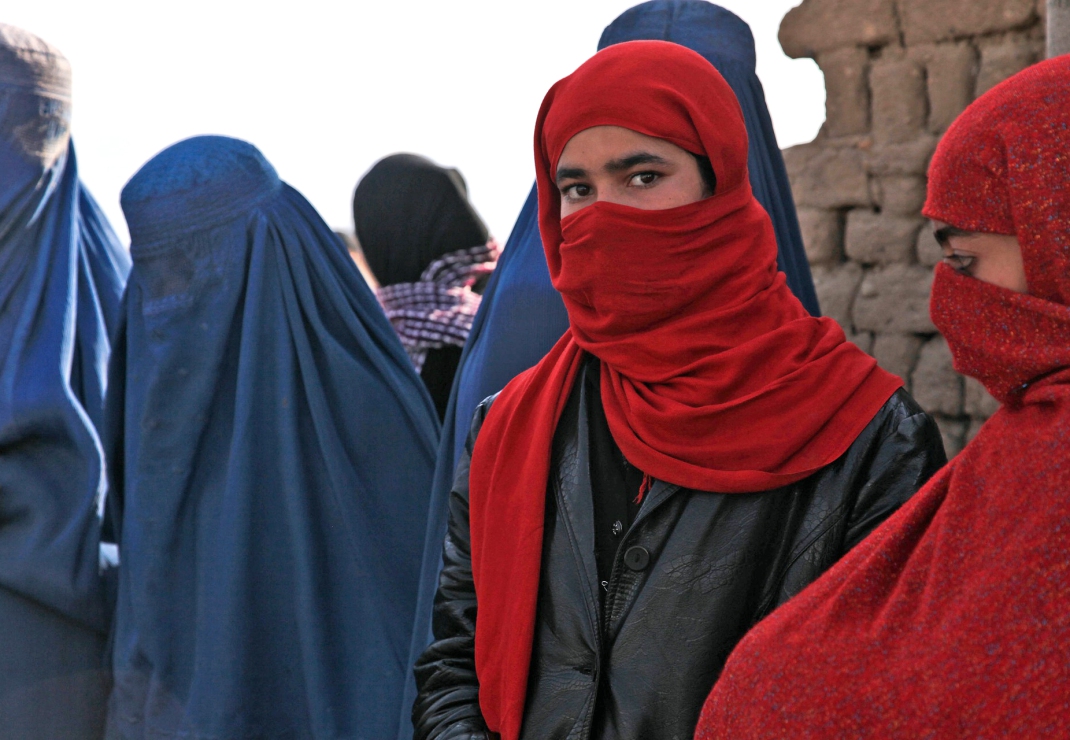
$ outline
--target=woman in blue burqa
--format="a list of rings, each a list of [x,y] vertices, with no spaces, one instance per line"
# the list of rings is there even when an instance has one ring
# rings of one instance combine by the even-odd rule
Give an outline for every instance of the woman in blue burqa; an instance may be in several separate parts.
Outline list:
[[[96,203],[82,185],[69,132],[71,100],[70,66],[58,51],[25,31],[0,23],[0,739],[41,740],[100,737],[108,688],[104,653],[109,621],[106,564],[100,556],[101,508],[106,490],[103,452],[98,429],[102,418],[110,333],[116,323],[129,260]]]
[[[536,364],[569,327],[562,299],[552,287],[537,223],[537,197],[533,186],[486,289],[460,362],[443,425],[443,433],[438,455],[421,577],[420,598],[409,657],[410,667],[430,642],[431,609],[442,561],[441,550],[446,528],[446,503],[474,411],[481,401],[502,389],[514,376]],[[814,316],[820,312],[801,236],[786,170],[755,68],[756,61],[754,41],[749,26],[733,13],[703,0],[651,0],[627,10],[604,30],[597,48],[634,40],[664,40],[683,45],[705,56],[730,84],[742,107],[749,140],[749,171],[753,192],[772,218],[778,244],[778,262],[792,291]],[[412,675],[407,677],[402,737],[413,730],[407,713],[417,695]]]
[[[431,401],[372,293],[340,242],[304,198],[281,180],[255,147],[226,137],[197,137],[177,143],[154,157],[126,184],[120,200],[130,229],[133,262],[107,406],[115,511],[122,561],[116,617],[113,690],[108,711],[108,738],[382,738],[395,734],[416,592],[425,519],[439,425]]]

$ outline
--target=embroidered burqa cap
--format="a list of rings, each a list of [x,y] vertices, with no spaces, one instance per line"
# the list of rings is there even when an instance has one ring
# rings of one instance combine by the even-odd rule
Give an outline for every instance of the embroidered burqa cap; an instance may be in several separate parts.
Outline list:
[[[198,137],[175,144],[149,161],[124,188],[121,199],[132,237],[133,261],[121,348],[114,359],[108,409],[122,559],[114,651],[115,686],[109,710],[109,732],[121,737],[392,737],[396,729],[438,427],[429,397],[366,283],[339,241],[305,199],[283,181],[253,145],[226,137]]]
[[[839,737],[1053,737],[1063,735],[1070,706],[1070,664],[1066,653],[1070,638],[1070,599],[1067,444],[1070,439],[1070,178],[1070,55],[1040,63],[999,84],[972,104],[950,127],[931,162],[926,215],[966,230],[1016,235],[1021,246],[1029,294],[1019,294],[937,265],[931,302],[932,319],[947,339],[957,369],[981,380],[1004,404],[962,452],[892,517],[805,591],[759,624],[736,648],[704,708],[696,738]]]
[[[70,66],[57,50],[26,31],[0,23],[0,636],[0,733],[19,738],[92,737],[101,732],[107,688],[103,651],[111,617],[107,589],[110,580],[100,560],[101,520],[99,514],[106,493],[104,456],[99,436],[111,335],[115,331],[129,259],[99,208],[79,179],[77,160],[70,139]]]

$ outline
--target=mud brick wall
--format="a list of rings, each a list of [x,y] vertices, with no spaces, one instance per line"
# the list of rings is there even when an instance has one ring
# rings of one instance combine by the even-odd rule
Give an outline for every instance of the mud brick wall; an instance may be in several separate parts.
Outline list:
[[[918,402],[938,420],[949,456],[956,454],[998,406],[978,382],[955,374],[946,343],[929,320],[928,303],[933,268],[941,252],[920,212],[925,198],[927,166],[941,134],[968,104],[994,84],[1044,58],[1046,0],[805,0],[782,21],[779,36],[784,51],[793,58],[814,58],[824,74],[827,94],[826,120],[815,141],[784,150],[805,243],[823,313],[837,320],[854,343],[874,356],[885,369],[902,377]]]

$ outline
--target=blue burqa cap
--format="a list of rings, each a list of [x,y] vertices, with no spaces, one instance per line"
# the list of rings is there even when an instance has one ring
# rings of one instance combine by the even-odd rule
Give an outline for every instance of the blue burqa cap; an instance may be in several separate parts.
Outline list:
[[[122,204],[130,229],[134,264],[127,293],[124,331],[114,360],[108,414],[121,559],[109,732],[118,737],[278,738],[390,738],[396,731],[438,432],[435,410],[393,330],[344,247],[304,198],[283,182],[256,148],[236,139],[208,136],[181,141],[150,160],[123,189]]]
[[[538,225],[536,191],[533,187],[509,238],[497,268],[486,289],[459,366],[444,423],[429,517],[418,611],[409,658],[410,667],[430,642],[431,609],[441,567],[441,550],[447,523],[447,498],[475,409],[483,399],[501,390],[513,377],[537,363],[569,327],[562,300],[551,284]],[[749,25],[729,11],[703,0],[652,0],[629,9],[604,30],[598,49],[625,41],[649,39],[675,42],[704,55],[722,74],[740,100],[749,138],[749,173],[754,194],[771,216],[778,243],[778,263],[792,291],[812,315],[820,314],[783,159],[775,137],[760,82],[755,73],[755,47]],[[416,696],[414,679],[408,678],[405,705],[411,708]],[[406,713],[403,727],[411,734],[411,721]]]
[[[102,731],[108,683],[103,653],[110,620],[108,576],[100,560],[101,520],[99,514],[106,493],[104,457],[98,428],[102,418],[110,335],[117,323],[129,259],[96,203],[80,182],[74,148],[70,141],[70,67],[60,53],[41,40],[15,27],[0,24],[0,736],[23,738],[95,737]]]

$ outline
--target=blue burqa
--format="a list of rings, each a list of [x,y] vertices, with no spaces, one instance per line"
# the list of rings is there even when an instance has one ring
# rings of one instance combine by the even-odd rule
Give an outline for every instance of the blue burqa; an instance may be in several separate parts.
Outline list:
[[[225,137],[198,137],[175,144],[149,161],[124,188],[121,202],[130,228],[133,262],[107,408],[116,518],[121,557],[114,654],[115,685],[109,706],[108,738],[380,739],[396,734],[438,431],[436,412],[396,335],[342,244],[303,197],[283,182],[255,147]]]
[[[438,455],[421,577],[420,596],[409,659],[410,668],[429,643],[431,610],[441,565],[441,549],[446,530],[447,498],[475,408],[482,400],[500,390],[511,378],[537,363],[568,328],[568,319],[561,299],[552,286],[538,229],[536,192],[533,188],[513,229],[498,266],[487,287],[461,360],[443,425],[443,436]],[[749,25],[729,11],[702,0],[652,0],[629,9],[604,30],[598,48],[632,40],[665,40],[684,45],[703,55],[719,70],[740,100],[750,141],[749,170],[754,195],[770,214],[779,244],[778,262],[793,292],[813,315],[820,314],[783,159],[774,134],[761,84],[755,73],[755,47]],[[415,682],[410,674],[406,686],[405,707],[411,708],[415,698]],[[411,719],[406,711],[400,737],[412,734]]]
[[[129,259],[95,202],[79,181],[76,157],[69,138],[70,102],[70,67],[60,53],[26,32],[0,23],[0,737],[26,740],[100,737],[108,688],[104,649],[110,616],[100,549],[101,523],[99,514],[105,492],[104,458],[99,433],[111,332],[117,322]]]

